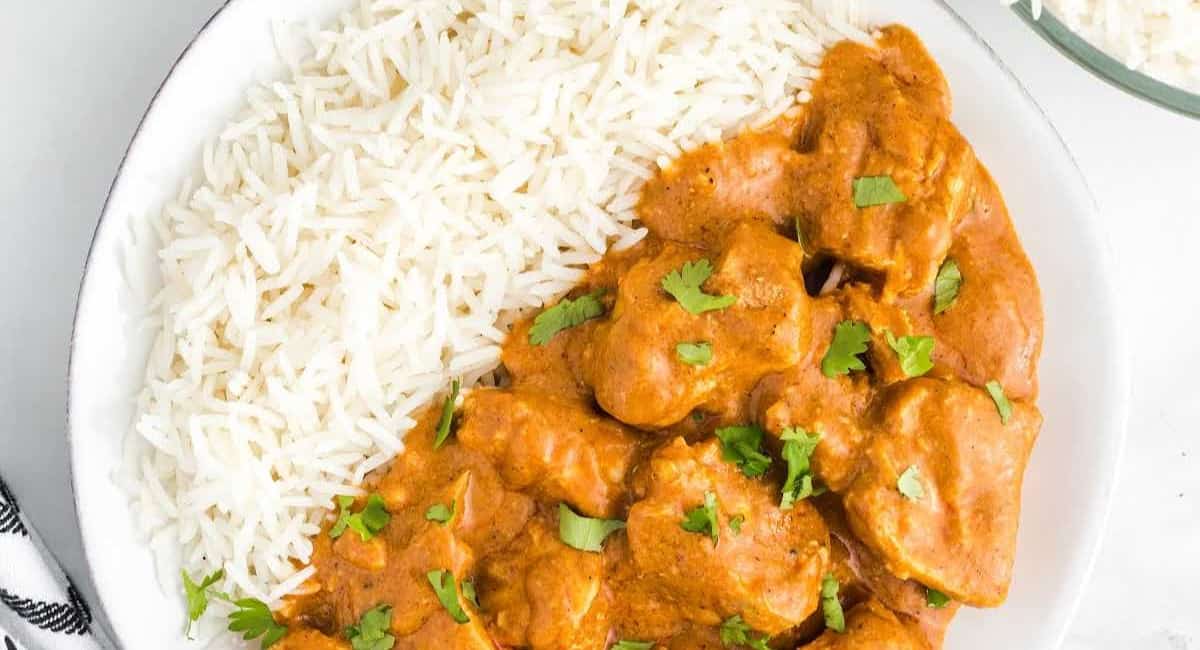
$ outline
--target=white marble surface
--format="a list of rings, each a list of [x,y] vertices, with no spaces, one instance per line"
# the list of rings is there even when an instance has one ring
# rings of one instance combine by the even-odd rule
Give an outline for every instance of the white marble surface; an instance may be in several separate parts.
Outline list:
[[[1090,586],[1064,649],[1200,650],[1200,392],[1193,369],[1200,366],[1200,296],[1194,271],[1200,244],[1200,121],[1189,121],[1133,100],[1097,81],[1058,56],[994,0],[951,0],[1024,82],[1062,132],[1091,183],[1110,231],[1124,283],[1126,324],[1135,356],[1130,442],[1120,474],[1110,527]],[[0,171],[0,261],[0,293],[8,297],[0,322],[0,470],[86,596],[90,594],[66,475],[65,388],[67,353],[75,295],[90,237],[113,173],[146,104],[177,55],[222,0],[113,0],[108,2],[3,0],[0,24]]]

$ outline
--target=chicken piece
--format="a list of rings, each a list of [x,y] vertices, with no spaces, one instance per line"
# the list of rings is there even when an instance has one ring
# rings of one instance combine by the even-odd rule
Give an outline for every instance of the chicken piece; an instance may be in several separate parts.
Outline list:
[[[861,604],[855,606],[846,613],[846,629],[841,634],[830,629],[812,643],[803,646],[804,650],[927,650],[928,646],[917,638],[897,619],[896,615],[876,600],[869,600]]]
[[[707,258],[705,252],[668,243],[659,255],[636,264],[622,280],[611,318],[597,327],[583,358],[583,373],[601,407],[619,420],[646,429],[665,428],[681,420],[699,406],[711,412],[726,410],[730,402],[740,402],[762,375],[797,364],[808,345],[809,303],[801,275],[803,251],[796,243],[759,226],[743,224],[730,231],[724,252],[713,261],[716,270],[702,287],[707,294],[737,297],[732,307],[696,314],[690,313],[661,288],[663,277],[689,263]],[[679,356],[678,344],[708,342],[712,352],[711,361],[703,365],[689,365]]]
[[[391,650],[496,650],[497,646],[483,623],[482,615],[471,606],[459,592],[459,602],[469,619],[466,623],[457,623],[444,610],[437,612],[426,620],[422,626],[410,634],[396,637]]]
[[[639,218],[656,236],[703,247],[721,240],[730,229],[741,223],[752,222],[773,226],[787,223],[790,229],[796,190],[792,187],[795,170],[803,161],[803,156],[792,147],[804,123],[804,112],[799,108],[773,124],[768,130],[746,132],[733,139],[708,144],[683,154],[643,186],[638,211]]]
[[[935,63],[913,34],[902,28],[885,28],[877,49],[848,41],[836,45],[827,53],[810,108],[810,136],[802,146],[808,157],[793,179],[800,191],[795,211],[806,247],[885,274],[885,295],[892,296],[923,290],[932,280],[949,247],[954,226],[968,210],[976,162],[971,147],[948,120],[949,102],[943,88],[933,80],[941,76]],[[854,201],[854,183],[858,178],[889,176],[905,196],[905,201],[859,208]],[[856,78],[856,83],[843,83],[846,77]]]
[[[615,517],[625,500],[624,480],[639,445],[638,437],[618,423],[596,413],[585,404],[535,392],[485,389],[472,392],[465,401],[461,423],[456,434],[461,445],[485,455],[494,462],[505,482],[514,489],[532,489],[548,500],[567,501],[579,512],[594,517]]]
[[[1037,362],[1041,350],[1043,334],[1043,316],[1040,292],[1034,271],[1018,240],[998,189],[985,170],[980,169],[979,198],[957,231],[947,258],[955,261],[963,278],[956,302],[942,314],[933,315],[932,285],[913,302],[912,314],[922,314],[927,324],[920,324],[921,329],[936,334],[935,362],[952,370],[962,379],[979,387],[997,379],[1012,399],[1034,399],[1037,394]]]
[[[604,649],[608,634],[606,597],[602,590],[603,560],[601,554],[576,550],[560,542],[557,531],[547,522],[537,518],[506,551],[492,556],[482,566],[479,585],[481,603],[496,641],[506,646],[528,647],[534,650],[599,650]]]
[[[895,386],[882,398],[877,414],[877,433],[868,448],[863,469],[845,493],[844,502],[851,530],[880,557],[890,572],[902,580],[912,578],[970,606],[994,606],[1004,602],[1010,581],[1019,518],[1021,483],[1026,464],[1042,420],[1035,407],[1014,402],[1011,420],[1004,425],[991,398],[982,390],[961,383],[921,377]],[[923,494],[903,496],[897,480],[910,468],[915,468]]]
[[[908,379],[901,366],[898,356],[886,336],[890,333],[894,339],[917,334],[912,320],[904,309],[894,304],[877,299],[870,286],[859,284],[851,284],[831,295],[837,297],[842,308],[843,319],[866,323],[869,327],[871,337],[866,355],[869,360],[870,374],[879,384],[890,384]],[[817,351],[823,356],[828,346]]]
[[[829,559],[829,536],[817,512],[805,501],[788,510],[779,509],[779,487],[766,481],[747,479],[735,465],[722,459],[720,444],[714,439],[690,447],[680,438],[656,451],[645,474],[638,477],[637,493],[643,497],[631,507],[626,530],[634,572],[650,600],[673,608],[679,620],[714,626],[734,615],[741,615],[754,630],[774,635],[797,624],[817,608],[819,587]],[[682,527],[688,512],[704,504],[710,493],[715,499],[717,541],[706,531],[690,532]],[[732,517],[742,516],[739,533],[728,525]]]
[[[853,606],[872,598],[877,599],[897,616],[900,621],[918,638],[924,639],[930,648],[941,648],[947,628],[961,605],[953,600],[940,608],[930,607],[926,587],[913,580],[901,580],[890,573],[876,555],[854,536],[850,529],[839,498],[831,494],[813,500],[831,532],[832,571],[841,586],[840,595],[847,606]]]
[[[834,295],[814,301],[812,313],[813,340],[806,357],[797,365],[781,373],[763,378],[752,396],[752,410],[767,431],[777,435],[786,427],[800,427],[810,432],[820,432],[821,439],[812,456],[812,470],[819,482],[832,490],[839,491],[846,487],[854,475],[869,435],[862,421],[873,394],[868,375],[860,372],[829,378],[821,374],[821,361],[830,344],[836,324],[844,317],[838,296]]]
[[[316,630],[306,628],[288,629],[287,634],[279,641],[271,647],[275,650],[351,650],[351,644],[343,639],[330,637]]]

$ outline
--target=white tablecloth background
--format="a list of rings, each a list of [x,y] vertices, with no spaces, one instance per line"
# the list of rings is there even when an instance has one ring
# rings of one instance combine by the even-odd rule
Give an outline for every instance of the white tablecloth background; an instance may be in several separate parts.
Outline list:
[[[1075,153],[1097,197],[1112,238],[1120,273],[1135,376],[1129,439],[1109,530],[1092,582],[1065,649],[1200,650],[1200,388],[1195,371],[1200,365],[1200,277],[1195,272],[1200,256],[1200,124],[1125,97],[1058,56],[994,0],[950,0],[987,39],[1043,105]],[[180,51],[222,0],[3,0],[0,15],[0,293],[7,298],[0,310],[0,470],[48,543],[89,599],[95,594],[87,578],[68,484],[65,427],[66,365],[75,295],[90,237],[117,164],[148,101]]]

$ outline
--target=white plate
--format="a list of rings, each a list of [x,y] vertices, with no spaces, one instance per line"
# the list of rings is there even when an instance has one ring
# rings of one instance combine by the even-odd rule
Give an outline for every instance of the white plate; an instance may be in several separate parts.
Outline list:
[[[1087,580],[1103,529],[1124,434],[1127,408],[1127,363],[1114,295],[1115,273],[1091,196],[1063,142],[1032,99],[975,34],[939,0],[862,0],[872,18],[906,23],[922,37],[947,74],[956,99],[954,119],[998,181],[1042,284],[1047,328],[1041,371],[1041,405],[1046,422],[1026,477],[1017,566],[1009,603],[993,611],[964,611],[952,627],[947,646],[951,650],[1049,649],[1059,647]],[[80,295],[71,363],[69,413],[74,485],[81,530],[101,605],[122,645],[131,650],[182,647],[183,598],[160,590],[147,546],[135,537],[126,498],[112,482],[152,336],[136,326],[145,306],[125,288],[122,265],[153,265],[154,247],[143,246],[128,260],[120,251],[133,221],[158,209],[197,162],[203,139],[226,123],[251,83],[282,72],[273,55],[270,20],[327,19],[342,5],[341,0],[261,0],[231,2],[198,35],[160,90],[133,141],[101,217]]]

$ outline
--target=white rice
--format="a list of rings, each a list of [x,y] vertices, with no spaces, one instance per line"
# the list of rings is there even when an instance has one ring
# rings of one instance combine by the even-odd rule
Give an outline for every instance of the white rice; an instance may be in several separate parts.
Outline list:
[[[1031,0],[1034,16],[1039,18],[1043,8],[1047,9],[1069,28],[1097,47],[1130,67],[1171,85],[1200,94],[1200,0]],[[1019,0],[1008,0],[1011,4]]]
[[[328,27],[277,37],[290,77],[250,89],[246,108],[204,148],[198,174],[154,221],[164,288],[154,300],[156,334],[121,477],[168,584],[175,584],[180,567],[195,577],[225,568],[224,589],[274,602],[308,577],[292,563],[309,561],[311,542],[335,495],[359,493],[358,483],[397,454],[418,410],[440,394],[453,376],[485,383],[498,363],[506,322],[563,294],[609,246],[628,247],[644,236],[633,211],[641,183],[680,151],[778,116],[806,94],[825,45],[845,37],[865,39],[853,3],[837,0],[365,0]]]

